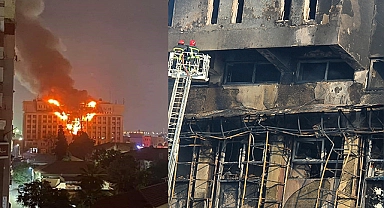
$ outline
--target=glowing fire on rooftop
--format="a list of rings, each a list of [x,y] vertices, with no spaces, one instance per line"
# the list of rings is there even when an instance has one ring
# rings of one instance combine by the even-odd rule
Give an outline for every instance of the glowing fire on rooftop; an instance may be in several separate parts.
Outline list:
[[[60,102],[54,99],[48,99],[48,103],[55,106],[59,107],[60,111],[57,111],[53,113],[64,122],[66,122],[65,126],[68,131],[75,135],[82,129],[83,122],[87,122],[91,121],[96,114],[95,109],[97,104],[95,101],[91,101],[86,104],[84,103],[79,104],[78,109],[73,112],[73,110],[68,112],[68,108],[65,106],[60,104]]]
[[[60,103],[56,100],[52,99],[49,99],[48,102],[49,103],[57,106],[60,107]]]
[[[64,112],[60,113],[58,112],[54,112],[54,114],[60,118],[62,120],[68,120],[68,115]]]
[[[96,106],[96,102],[94,101],[92,101],[88,103],[87,106],[90,107],[95,108]]]

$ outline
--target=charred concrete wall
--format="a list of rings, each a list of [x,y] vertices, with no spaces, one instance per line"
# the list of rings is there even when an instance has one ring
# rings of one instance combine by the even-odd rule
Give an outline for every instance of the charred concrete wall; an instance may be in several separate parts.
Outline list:
[[[372,57],[383,57],[384,55],[384,44],[382,40],[384,36],[384,2],[382,1],[376,1],[375,8],[372,31],[371,29],[372,35],[370,49],[370,53]]]
[[[380,1],[367,1],[348,0],[344,1],[341,9],[340,18],[340,28],[338,36],[338,44],[353,57],[359,62],[362,67],[367,67],[369,64],[369,59],[372,54],[369,51],[370,43],[373,39],[372,32],[375,30],[373,26],[373,21],[375,9],[375,3]],[[378,37],[376,41],[382,42],[384,40],[379,38]]]
[[[212,23],[213,4],[214,0],[202,0],[191,3],[190,1],[176,0],[172,25],[169,30],[169,48],[170,50],[179,38],[189,39],[194,38],[202,50],[215,50],[247,48],[285,47],[289,46],[312,45],[331,45],[337,43],[337,35],[339,28],[339,15],[340,11],[336,9],[331,10],[331,8],[340,6],[336,3],[332,3],[336,5],[328,5],[327,21],[322,21],[323,17],[319,15],[319,24],[313,21],[305,20],[303,15],[304,11],[304,0],[299,1],[292,5],[291,20],[286,21],[282,20],[281,10],[284,6],[284,1],[265,0],[259,1],[246,1],[243,8],[242,23],[237,23],[232,20],[234,15],[236,15],[236,8],[237,1],[227,0],[221,0],[218,9],[217,23]]]
[[[261,111],[277,109],[277,111],[292,107],[303,106],[310,106],[314,104],[335,105],[347,105],[360,104],[362,97],[361,90],[362,92],[362,85],[351,81],[339,82],[331,83],[327,82],[311,83],[292,85],[266,85],[244,86],[231,86],[220,88],[206,87],[192,88],[190,93],[186,111],[187,114],[192,114],[207,113],[211,111],[231,109],[244,108]]]
[[[311,46],[307,47],[277,48],[212,51],[206,52],[212,56],[209,75],[210,79],[208,84],[196,87],[192,86],[186,111],[187,114],[196,114],[228,109],[247,109],[259,111],[271,110],[277,112],[288,108],[301,107],[311,108],[310,106],[324,107],[346,105],[355,105],[378,104],[384,102],[382,94],[384,87],[384,62],[379,58],[370,59],[367,67],[362,69],[359,62],[339,47],[329,46]]]
[[[174,5],[172,23],[169,28],[169,51],[175,45],[178,39],[195,39],[200,49],[205,51],[214,50],[222,50],[252,48],[263,48],[321,45],[336,45],[349,54],[358,62],[361,68],[369,66],[369,56],[383,54],[381,47],[383,28],[382,23],[382,2],[378,2],[362,0],[331,1],[319,1],[313,6],[310,0],[293,1],[289,7],[284,5],[286,1],[280,0],[245,1],[243,5],[238,5],[238,1],[228,0],[222,0],[215,6],[216,0],[201,0],[197,1],[175,0]],[[316,12],[311,13],[311,9]],[[284,15],[289,12],[288,16]]]

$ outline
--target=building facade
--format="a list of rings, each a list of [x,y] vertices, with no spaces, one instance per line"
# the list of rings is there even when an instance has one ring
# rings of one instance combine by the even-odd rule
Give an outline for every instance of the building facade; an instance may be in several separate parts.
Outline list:
[[[191,86],[180,141],[176,179],[172,187],[170,207],[372,207],[383,203],[384,175],[384,95],[384,2],[369,0],[324,0],[262,0],[258,1],[228,0],[170,0],[169,5],[169,52],[180,38],[187,42],[191,39],[196,40],[198,49],[212,57],[208,83]]]
[[[55,110],[53,106],[45,101],[41,100],[35,100],[31,101],[23,101],[23,139],[25,142],[25,150],[32,148],[32,150],[42,153],[50,152],[54,146],[56,139],[59,126],[62,125],[66,129],[68,121],[61,118],[55,114]],[[95,144],[100,144],[110,142],[122,142],[123,134],[123,117],[124,107],[123,105],[113,104],[107,102],[99,101],[97,104],[96,112],[91,120],[86,120],[81,122],[81,130],[87,133],[89,137],[95,141]],[[71,142],[72,136],[71,131],[65,130],[65,134],[68,141]]]
[[[0,120],[1,124],[0,135],[0,141],[8,142],[10,144],[12,136],[13,104],[13,95],[14,91],[13,88],[14,72],[15,50],[15,1],[9,0],[4,0],[0,2],[0,84]],[[0,193],[1,197],[0,202],[4,207],[8,207],[10,174],[10,158],[6,159],[0,159],[0,166],[3,171],[0,171],[1,185],[1,189]],[[8,151],[10,153],[10,146],[9,144]]]

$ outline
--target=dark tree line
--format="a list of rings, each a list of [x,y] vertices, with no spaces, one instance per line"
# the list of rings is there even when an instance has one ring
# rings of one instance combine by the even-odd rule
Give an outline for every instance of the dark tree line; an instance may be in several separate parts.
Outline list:
[[[67,139],[66,138],[64,134],[63,126],[60,125],[59,127],[57,140],[55,144],[54,153],[56,156],[57,160],[62,160],[71,155],[72,155],[81,159],[85,160],[89,157],[91,156],[93,149],[94,145],[94,141],[93,140],[89,138],[88,134],[85,132],[79,131],[77,135],[73,135],[73,141],[68,145]]]
[[[127,192],[133,189],[139,189],[146,186],[161,182],[163,182],[163,178],[167,176],[167,161],[154,163],[151,167],[145,170],[140,170],[139,162],[130,154],[122,154],[121,152],[114,150],[102,150],[95,150],[90,158],[94,163],[85,169],[82,169],[82,173],[80,176],[80,184],[81,190],[79,191],[71,198],[64,192],[60,192],[47,186],[47,182],[33,182],[25,185],[23,189],[19,191],[18,202],[25,206],[33,207],[35,205],[39,205],[39,207],[65,207],[69,203],[75,204],[78,207],[88,208],[92,206],[96,201],[102,197],[113,194],[117,194]],[[113,188],[113,192],[103,192],[104,181],[107,181],[111,183]],[[56,202],[63,201],[62,206],[56,205],[54,206],[51,204]],[[41,197],[48,197],[53,200],[44,201]]]
[[[18,202],[22,205],[32,207],[36,206],[41,207],[64,207],[72,203],[79,207],[87,208],[92,206],[98,199],[107,195],[116,194],[127,192],[133,189],[139,189],[146,186],[161,182],[167,175],[167,162],[154,162],[152,166],[145,170],[141,170],[139,162],[131,154],[124,154],[116,150],[110,150],[100,149],[93,151],[94,145],[94,141],[84,132],[80,132],[73,136],[73,140],[69,145],[64,134],[63,126],[59,126],[58,134],[55,147],[54,152],[58,160],[65,160],[68,156],[72,155],[81,159],[93,161],[93,164],[82,170],[80,177],[80,185],[81,189],[75,195],[70,198],[67,192],[54,189],[50,187],[48,182],[33,182],[26,184],[23,189],[19,190]],[[113,192],[106,192],[102,190],[106,180],[113,186]],[[62,205],[57,205],[59,201]]]

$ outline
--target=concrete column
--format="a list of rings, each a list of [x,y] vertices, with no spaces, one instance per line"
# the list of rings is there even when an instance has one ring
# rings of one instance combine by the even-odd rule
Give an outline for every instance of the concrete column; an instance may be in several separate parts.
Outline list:
[[[218,24],[230,24],[231,22],[232,17],[233,13],[232,10],[233,4],[233,0],[220,0],[219,11],[218,20]],[[237,5],[237,0],[236,3]],[[236,9],[237,11],[237,6]]]
[[[196,181],[194,187],[194,194],[193,198],[196,199],[206,199],[210,197],[210,193],[211,187],[210,188],[211,170],[212,166],[210,165],[214,162],[213,160],[215,155],[213,153],[211,144],[207,141],[205,141],[198,154],[197,168],[196,175]],[[193,207],[200,208],[204,208],[204,203],[199,202],[195,202],[193,206]]]
[[[309,13],[309,0],[295,0],[297,1],[292,1],[291,13],[291,17],[290,18],[293,26],[301,25],[304,21],[305,15],[308,11]]]
[[[275,202],[279,202],[283,200],[283,188],[284,188],[283,184],[285,183],[286,163],[288,155],[285,155],[283,151],[285,147],[283,142],[284,136],[275,136],[270,142],[270,153],[269,164],[267,169],[268,173],[266,184],[266,197],[265,202],[267,207],[278,208],[280,204],[274,204]]]
[[[344,143],[344,161],[343,170],[340,179],[340,184],[337,190],[337,208],[348,208],[355,207],[356,203],[357,188],[358,182],[356,177],[353,177],[358,174],[359,168],[358,164],[359,158],[357,157],[359,148],[360,138],[356,137],[349,137]]]

